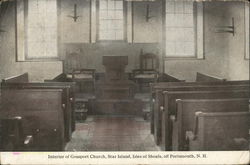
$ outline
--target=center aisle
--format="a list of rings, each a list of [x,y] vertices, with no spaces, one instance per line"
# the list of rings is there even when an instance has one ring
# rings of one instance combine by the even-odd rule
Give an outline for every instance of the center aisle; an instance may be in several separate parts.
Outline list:
[[[76,131],[73,133],[71,141],[67,144],[65,150],[68,151],[159,151],[160,149],[155,143],[153,137],[150,133],[150,122],[143,120],[143,118],[133,117],[108,116],[107,116],[88,116],[88,119],[83,123],[76,123]]]

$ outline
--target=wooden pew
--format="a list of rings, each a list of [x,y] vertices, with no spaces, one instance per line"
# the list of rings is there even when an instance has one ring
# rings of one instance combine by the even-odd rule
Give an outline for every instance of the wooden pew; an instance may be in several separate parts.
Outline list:
[[[208,85],[206,86],[219,85],[249,85],[250,81],[248,80],[239,80],[237,81],[227,81],[223,82],[219,81],[211,82],[182,82],[184,81],[176,82],[165,82],[151,83],[150,86],[150,90],[152,95],[151,100],[151,107],[153,107],[153,109],[150,111],[152,112],[151,119],[151,133],[154,133],[155,129],[154,123],[153,121],[155,117],[154,118],[154,107],[158,107],[157,105],[161,105],[156,102],[159,100],[155,99],[156,97],[156,91],[162,91],[166,88],[171,86],[171,88],[180,88],[180,86],[203,86]],[[160,108],[156,108],[158,109]]]
[[[237,98],[235,99],[209,99],[187,100],[181,100],[183,99],[176,100],[177,106],[177,115],[173,122],[172,147],[173,146],[173,151],[183,151],[187,150],[187,143],[185,143],[185,135],[186,131],[194,130],[193,129],[195,125],[194,118],[194,116],[197,111],[208,112],[231,112],[238,111],[236,112],[245,111],[249,111],[248,104],[248,98]]]
[[[29,81],[28,74],[29,73],[26,73],[19,75],[6,78],[2,80],[2,82],[6,83],[10,83],[17,82],[15,83],[20,82],[28,82]]]
[[[58,75],[52,79],[51,80],[49,79],[43,80],[46,82],[52,82],[50,81],[55,82],[72,82],[72,74],[69,74],[71,75],[69,78],[69,76],[68,77],[66,73],[62,73]]]
[[[59,75],[55,78],[51,80],[45,80],[46,85],[50,85],[55,86],[57,85],[62,86],[67,85],[65,86],[70,86],[69,92],[71,107],[72,115],[71,113],[72,119],[71,118],[72,123],[71,125],[72,127],[72,132],[75,131],[75,113],[74,113],[76,102],[75,104],[76,100],[76,83],[74,82],[69,81],[66,77],[66,74],[63,73]]]
[[[236,80],[232,81],[228,81],[220,82],[222,81],[206,82],[165,82],[151,83],[151,90],[155,89],[159,89],[170,86],[192,86],[197,85],[195,86],[206,85],[204,84],[209,85],[245,85],[250,83],[250,80]]]
[[[164,107],[162,111],[162,130],[161,128],[162,134],[162,141],[161,148],[164,150],[172,150],[172,124],[170,118],[172,115],[176,115],[176,99],[212,99],[233,98],[249,98],[249,89],[244,89],[246,90],[236,90],[210,91],[165,91],[163,92],[164,96]]]
[[[154,137],[157,145],[159,145],[159,144],[161,140],[161,130],[161,111],[160,111],[164,105],[163,94],[163,90],[170,91],[205,91],[210,90],[214,91],[221,90],[230,90],[245,89],[249,89],[249,85],[248,84],[236,85],[221,85],[219,82],[219,85],[209,85],[209,83],[198,83],[197,87],[196,85],[192,83],[192,84],[186,86],[182,85],[178,86],[179,85],[171,86],[167,86],[163,88],[157,88],[155,89],[153,94],[154,100],[154,105],[152,111],[154,115],[153,117],[154,117],[152,122],[154,127]]]
[[[163,73],[159,74],[158,82],[183,82],[186,80],[182,80],[178,78],[177,78],[172,75],[166,73]]]
[[[63,91],[63,101],[62,105],[64,106],[64,112],[65,130],[65,137],[66,141],[69,141],[71,137],[71,135],[75,128],[74,108],[74,99],[75,101],[74,95],[72,84],[73,83],[63,83],[57,82],[59,83],[53,82],[48,82],[46,83],[3,83],[1,84],[2,90],[9,89],[53,89],[62,89]]]
[[[199,82],[210,82],[211,81],[212,82],[217,81],[221,81],[222,82],[227,80],[219,77],[218,77],[205,74],[197,72],[196,77],[196,81]]]
[[[33,143],[31,150],[36,151],[62,151],[65,145],[64,130],[64,117],[63,110],[64,112],[63,101],[63,89],[32,89],[10,88],[4,88],[2,91],[2,102],[3,106],[0,110],[1,118],[12,118],[19,115],[22,119],[23,133],[24,136],[32,136],[34,145]],[[21,147],[17,150],[24,150],[26,149]],[[4,137],[6,135],[4,131],[3,133]]]
[[[150,83],[150,91],[152,94],[151,101],[150,99],[150,103],[151,121],[150,125],[151,127],[151,132],[153,135],[154,131],[154,126],[153,122],[154,116],[153,110],[152,110],[155,105],[154,106],[155,100],[155,96],[153,91],[154,89],[153,87],[155,83]],[[175,77],[169,74],[163,73],[162,73],[159,75],[158,82],[185,82],[185,80],[182,80]]]
[[[196,124],[194,130],[190,132],[187,132],[187,139],[189,143],[189,150],[194,151],[221,151],[240,150],[244,150],[249,151],[249,135],[250,121],[249,123],[250,116],[250,112],[218,112],[210,113],[196,112],[195,121]]]
[[[22,118],[17,116],[16,117],[10,118],[4,118],[0,119],[0,151],[12,151],[25,150],[29,150],[33,143],[33,136],[31,135],[24,135],[23,133]]]

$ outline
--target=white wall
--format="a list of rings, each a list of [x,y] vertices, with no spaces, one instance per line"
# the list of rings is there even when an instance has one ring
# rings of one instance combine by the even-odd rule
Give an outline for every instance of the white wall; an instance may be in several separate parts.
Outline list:
[[[245,79],[249,79],[249,61],[244,59],[245,52],[244,33],[245,29],[244,18],[244,2],[204,2],[204,52],[205,60],[165,60],[165,72],[190,81],[194,81],[197,71],[220,77],[227,78],[228,80]],[[226,26],[231,24],[232,16],[235,19],[236,33],[234,37],[231,33],[215,33],[215,26]]]
[[[33,81],[42,81],[45,79],[50,79],[54,77],[62,72],[62,63],[61,61],[39,62],[16,62],[16,45],[15,41],[16,37],[15,28],[15,7],[14,2],[11,2],[8,9],[6,14],[5,17],[2,22],[2,27],[7,31],[4,33],[0,33],[0,73],[1,79],[7,77],[26,72],[28,72],[30,76],[30,80]]]

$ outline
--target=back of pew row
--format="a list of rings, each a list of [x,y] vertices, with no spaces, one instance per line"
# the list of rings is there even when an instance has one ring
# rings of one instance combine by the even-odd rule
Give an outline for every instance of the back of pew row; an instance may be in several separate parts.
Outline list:
[[[240,150],[244,150],[249,151],[249,135],[250,121],[249,123],[250,116],[250,112],[217,112],[209,113],[197,112],[195,116],[196,123],[194,131],[187,132],[186,134],[189,145],[188,150],[195,151],[221,151]]]
[[[159,75],[158,82],[168,82],[166,83],[171,82],[185,82],[185,80],[182,80],[175,77],[169,74],[165,73],[162,73]],[[154,132],[154,123],[153,125],[154,112],[153,114],[151,110],[151,121],[150,124],[151,130],[150,128],[152,135]],[[152,110],[153,105],[154,107],[154,101],[153,103],[151,98],[150,106]],[[150,83],[150,88],[152,88],[151,85]]]
[[[196,82],[212,82],[221,81],[222,82],[227,80],[222,78],[209,75],[197,72],[196,77]]]
[[[1,80],[3,81],[1,82],[7,83],[11,83],[24,82],[28,82],[29,81],[28,74],[29,73],[23,73],[25,74],[21,74],[16,76],[9,77]]]
[[[183,82],[186,80],[182,80],[171,75],[166,73],[163,73],[159,74],[158,82]]]
[[[249,99],[247,98],[237,98],[235,99],[207,99],[189,100],[191,99],[184,100],[180,99],[176,100],[177,104],[177,115],[173,122],[172,147],[173,146],[173,151],[183,151],[187,150],[188,145],[185,141],[185,135],[186,131],[194,130],[192,129],[195,128],[195,123],[194,118],[195,114],[197,111],[201,112],[232,112],[236,111],[238,112],[243,111],[248,112],[249,110],[248,103]]]
[[[170,86],[192,86],[209,85],[241,85],[248,84],[249,86],[250,80],[239,80],[237,81],[225,81],[221,82],[223,81],[206,82],[164,82],[152,83],[150,84],[151,90],[151,92],[154,92],[154,90],[159,89],[160,89]]]
[[[245,89],[247,90],[238,90],[210,91],[167,91],[163,92],[164,96],[164,107],[162,110],[162,127],[161,129],[162,133],[161,140],[162,138],[161,148],[164,150],[172,150],[172,123],[170,119],[171,117],[176,115],[176,99],[212,99],[233,98],[249,98],[249,89]]]
[[[152,107],[153,109],[151,110],[154,115],[153,117],[155,117],[150,121],[153,121],[154,131],[154,136],[157,146],[160,142],[161,132],[161,112],[160,110],[164,104],[163,95],[163,90],[168,91],[209,91],[228,90],[240,90],[249,89],[249,85],[248,84],[238,85],[212,85],[210,86],[206,84],[202,86],[201,84],[198,86],[169,86],[161,89],[157,89],[152,97],[153,97],[154,101],[155,102],[151,104],[153,105]]]
[[[6,90],[7,89],[45,89],[62,89],[63,91],[63,101],[62,106],[64,106],[64,111],[65,137],[66,141],[69,141],[72,133],[75,129],[75,125],[74,108],[74,99],[75,101],[74,93],[73,89],[74,83],[69,83],[71,82],[65,83],[48,82],[46,83],[2,83],[1,85],[2,91]],[[4,107],[4,104],[1,105]],[[1,98],[4,99],[4,97]]]
[[[27,89],[5,88],[2,92],[3,98],[2,102],[3,106],[0,111],[1,115],[1,119],[11,118],[16,117],[22,118],[23,135],[29,137],[33,138],[33,143],[28,150],[37,151],[62,151],[65,145],[65,141],[64,134],[65,134],[64,127],[64,108],[62,107],[63,101],[63,89]],[[20,151],[24,151],[26,149],[21,147],[16,148],[10,147],[4,147],[3,150],[15,149]],[[2,132],[3,138],[6,138],[7,132]],[[7,129],[3,131],[8,131]]]

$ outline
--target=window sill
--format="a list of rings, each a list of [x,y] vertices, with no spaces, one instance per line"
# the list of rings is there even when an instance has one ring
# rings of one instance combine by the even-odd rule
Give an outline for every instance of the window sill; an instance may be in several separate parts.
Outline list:
[[[204,56],[203,58],[191,57],[190,57],[164,57],[164,60],[205,60]]]
[[[21,60],[16,61],[18,62],[60,62],[64,61],[58,58],[47,58],[45,59],[26,59],[21,61]]]
[[[127,43],[127,41],[125,40],[97,40],[96,43],[101,43],[105,44],[108,43],[106,44],[113,43]]]

